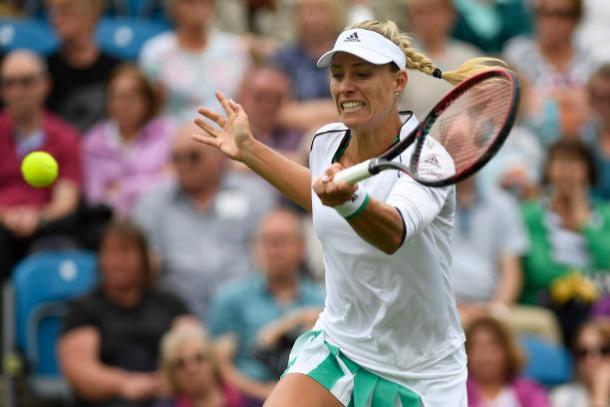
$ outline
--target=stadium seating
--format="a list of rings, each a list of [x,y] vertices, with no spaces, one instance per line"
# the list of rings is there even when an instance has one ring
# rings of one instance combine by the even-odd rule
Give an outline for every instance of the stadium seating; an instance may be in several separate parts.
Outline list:
[[[549,387],[551,387],[568,382],[572,377],[572,361],[568,350],[563,346],[549,343],[539,337],[532,335],[524,335],[520,337],[520,343],[526,353],[527,359],[527,364],[523,373],[525,377],[532,378]]]
[[[45,55],[54,51],[58,47],[58,42],[51,28],[46,23],[34,19],[0,18],[0,49],[7,51],[22,48],[30,49],[37,53]]]
[[[15,268],[10,286],[5,287],[5,298],[4,321],[5,361],[14,361],[16,353],[22,355],[25,362],[28,388],[36,395],[42,397],[69,398],[68,386],[59,371],[55,349],[60,327],[60,319],[66,309],[67,301],[88,292],[95,284],[97,280],[96,256],[92,253],[83,251],[45,251],[34,254],[21,261]],[[8,383],[7,393],[11,390],[12,383]],[[6,407],[12,407],[9,403],[5,400]]]
[[[150,20],[142,19],[135,19],[124,17],[116,17],[112,18],[106,17],[101,20],[98,25],[96,34],[97,40],[102,50],[119,58],[129,60],[133,60],[137,59],[141,48],[146,41],[156,35],[168,29],[167,25]]]

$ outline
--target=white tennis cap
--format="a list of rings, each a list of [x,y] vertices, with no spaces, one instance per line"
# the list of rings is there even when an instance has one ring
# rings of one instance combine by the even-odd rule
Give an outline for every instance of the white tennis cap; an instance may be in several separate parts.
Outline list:
[[[356,56],[376,65],[381,65],[393,62],[401,69],[405,69],[406,65],[406,58],[404,53],[400,47],[382,35],[370,30],[360,29],[353,29],[342,32],[338,37],[332,50],[329,51],[322,55],[317,62],[317,67],[321,68],[328,67],[331,63],[332,57],[338,52],[345,52]]]

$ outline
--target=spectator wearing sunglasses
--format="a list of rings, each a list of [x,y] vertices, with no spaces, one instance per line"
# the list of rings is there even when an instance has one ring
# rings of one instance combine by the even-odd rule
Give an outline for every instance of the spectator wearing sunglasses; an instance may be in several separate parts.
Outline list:
[[[575,381],[561,386],[553,390],[551,394],[551,399],[554,407],[607,407],[610,403],[610,323],[606,320],[592,320],[584,323],[580,328],[575,336],[573,351],[575,366]]]
[[[85,179],[85,191],[88,202],[92,205],[103,204],[113,209],[115,214],[124,217],[129,215],[139,195],[166,179],[170,173],[169,166],[172,137],[175,131],[170,119],[159,116],[160,98],[152,84],[136,66],[127,64],[121,66],[114,71],[108,83],[107,118],[97,124],[86,134],[83,144],[83,159]]]
[[[244,276],[252,271],[249,253],[250,239],[260,218],[276,204],[276,196],[267,185],[249,173],[231,171],[221,153],[210,147],[201,149],[199,144],[191,136],[201,130],[192,123],[179,129],[171,147],[171,157],[176,176],[175,180],[145,193],[138,199],[133,215],[136,221],[145,229],[162,264],[160,283],[183,298],[198,317],[205,319],[209,300],[218,285],[232,278]]]
[[[588,84],[588,93],[590,103],[594,112],[594,117],[585,129],[583,133],[583,139],[592,146],[596,165],[599,178],[597,184],[593,186],[593,194],[602,199],[610,200],[610,63],[601,66],[592,76]]]
[[[170,391],[171,396],[155,405],[155,407],[194,407],[199,406],[222,407],[244,407],[242,396],[232,387],[224,383],[221,378],[215,354],[215,350],[204,329],[198,326],[182,326],[173,329],[164,335],[161,341],[161,371]]]
[[[7,276],[15,263],[29,251],[35,242],[44,238],[48,241],[57,236],[74,236],[76,232],[75,217],[78,205],[81,186],[81,175],[79,145],[79,136],[76,130],[53,114],[45,111],[44,102],[50,87],[50,82],[46,64],[36,55],[28,51],[19,50],[8,54],[3,61],[0,74],[0,89],[5,108],[0,115],[0,228],[0,278]],[[23,180],[20,168],[22,159],[30,152],[36,150],[48,151],[59,163],[59,178],[51,187],[39,189],[27,185]]]

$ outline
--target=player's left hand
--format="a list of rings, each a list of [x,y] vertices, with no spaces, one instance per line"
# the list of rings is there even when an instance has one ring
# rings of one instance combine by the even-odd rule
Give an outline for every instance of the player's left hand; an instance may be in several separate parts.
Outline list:
[[[333,177],[340,171],[345,168],[339,163],[335,163],[328,167],[322,176],[315,180],[313,187],[314,192],[318,195],[321,201],[324,205],[333,207],[344,203],[349,200],[357,189],[357,185],[350,185],[344,182],[334,182]]]

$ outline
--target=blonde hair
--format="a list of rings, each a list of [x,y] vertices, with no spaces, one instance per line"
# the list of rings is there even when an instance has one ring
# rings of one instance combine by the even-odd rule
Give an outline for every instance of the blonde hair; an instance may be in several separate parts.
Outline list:
[[[468,78],[477,74],[496,67],[506,67],[506,63],[500,59],[485,57],[479,57],[470,59],[456,69],[451,71],[441,72],[427,56],[413,48],[409,35],[401,31],[395,23],[391,21],[367,20],[349,26],[345,29],[363,29],[375,32],[383,36],[399,46],[406,56],[407,68],[419,71],[427,75],[439,77],[453,85],[455,85]]]
[[[162,373],[174,393],[179,391],[179,384],[175,372],[175,366],[176,352],[181,345],[188,342],[194,342],[202,344],[209,354],[218,373],[213,345],[210,340],[207,331],[202,327],[194,325],[184,325],[172,329],[163,336],[160,343],[160,365]]]

